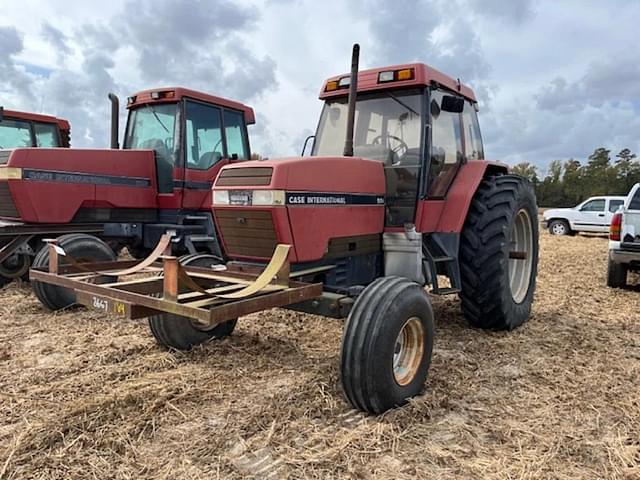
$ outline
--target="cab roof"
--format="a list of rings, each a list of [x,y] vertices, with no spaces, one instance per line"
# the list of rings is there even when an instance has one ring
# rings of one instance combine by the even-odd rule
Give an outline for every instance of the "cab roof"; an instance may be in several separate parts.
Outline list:
[[[184,98],[189,98],[231,109],[242,111],[247,125],[255,124],[255,114],[253,108],[236,101],[231,100],[182,87],[164,87],[160,88],[149,89],[139,92],[128,98],[127,107],[129,109],[140,105],[154,103],[167,103],[180,101]],[[151,94],[156,94],[157,98],[153,98]]]
[[[421,87],[437,84],[441,85],[475,103],[477,102],[473,90],[455,79],[423,63],[411,63],[358,71],[358,92],[380,91],[400,88]],[[337,81],[351,76],[347,73],[329,78],[324,83],[319,98],[323,100],[348,95],[348,86],[327,92],[327,83]],[[412,79],[379,82],[379,73],[384,72],[392,72],[402,70],[413,70]]]
[[[29,121],[52,124],[57,124],[60,130],[70,130],[70,125],[68,121],[54,116],[11,110],[7,110],[0,107],[0,117]]]

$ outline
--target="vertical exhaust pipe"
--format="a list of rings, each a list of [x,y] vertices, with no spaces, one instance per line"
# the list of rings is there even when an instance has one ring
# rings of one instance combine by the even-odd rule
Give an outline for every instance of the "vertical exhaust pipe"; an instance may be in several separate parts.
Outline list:
[[[118,139],[119,135],[119,101],[118,96],[112,93],[108,93],[108,97],[111,102],[111,130],[110,149],[119,149],[119,143]]]
[[[354,44],[352,52],[352,61],[348,102],[348,106],[347,127],[345,145],[343,155],[346,156],[353,156],[354,152],[354,133],[355,111],[357,91],[358,72],[359,64],[359,44]]]

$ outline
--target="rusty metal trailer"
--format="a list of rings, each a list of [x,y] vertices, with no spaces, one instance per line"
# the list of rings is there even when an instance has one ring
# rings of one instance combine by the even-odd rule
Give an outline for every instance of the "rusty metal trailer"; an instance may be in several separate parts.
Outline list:
[[[119,260],[111,262],[82,263],[70,257],[52,240],[48,241],[50,259],[48,269],[34,267],[30,273],[32,281],[72,290],[75,294],[77,303],[102,312],[131,319],[137,319],[164,314],[176,315],[197,324],[201,328],[209,329],[240,316],[270,308],[292,305],[322,296],[322,283],[295,282],[294,278],[314,273],[306,270],[290,273],[288,258],[289,245],[278,245],[269,264],[261,271],[231,262],[226,265],[219,265],[208,268],[182,266],[177,257],[169,255],[173,232],[165,234],[152,254],[145,260]]]

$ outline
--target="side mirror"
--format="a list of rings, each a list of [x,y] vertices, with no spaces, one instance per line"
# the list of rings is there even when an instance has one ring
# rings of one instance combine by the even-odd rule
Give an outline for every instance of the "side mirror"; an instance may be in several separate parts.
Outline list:
[[[441,106],[441,110],[448,112],[455,113],[461,113],[464,108],[464,99],[460,97],[451,95],[445,95],[442,99]]]

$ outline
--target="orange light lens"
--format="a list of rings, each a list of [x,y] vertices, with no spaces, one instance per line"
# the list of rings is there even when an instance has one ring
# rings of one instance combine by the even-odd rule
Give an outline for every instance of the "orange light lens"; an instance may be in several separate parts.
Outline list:
[[[338,81],[328,81],[326,85],[325,91],[332,91],[337,90],[338,86]]]
[[[173,91],[168,91],[166,92],[165,93],[165,98],[174,98],[175,96],[175,92]]]
[[[397,80],[401,81],[402,80],[410,80],[414,78],[414,69],[404,69],[397,71]]]

